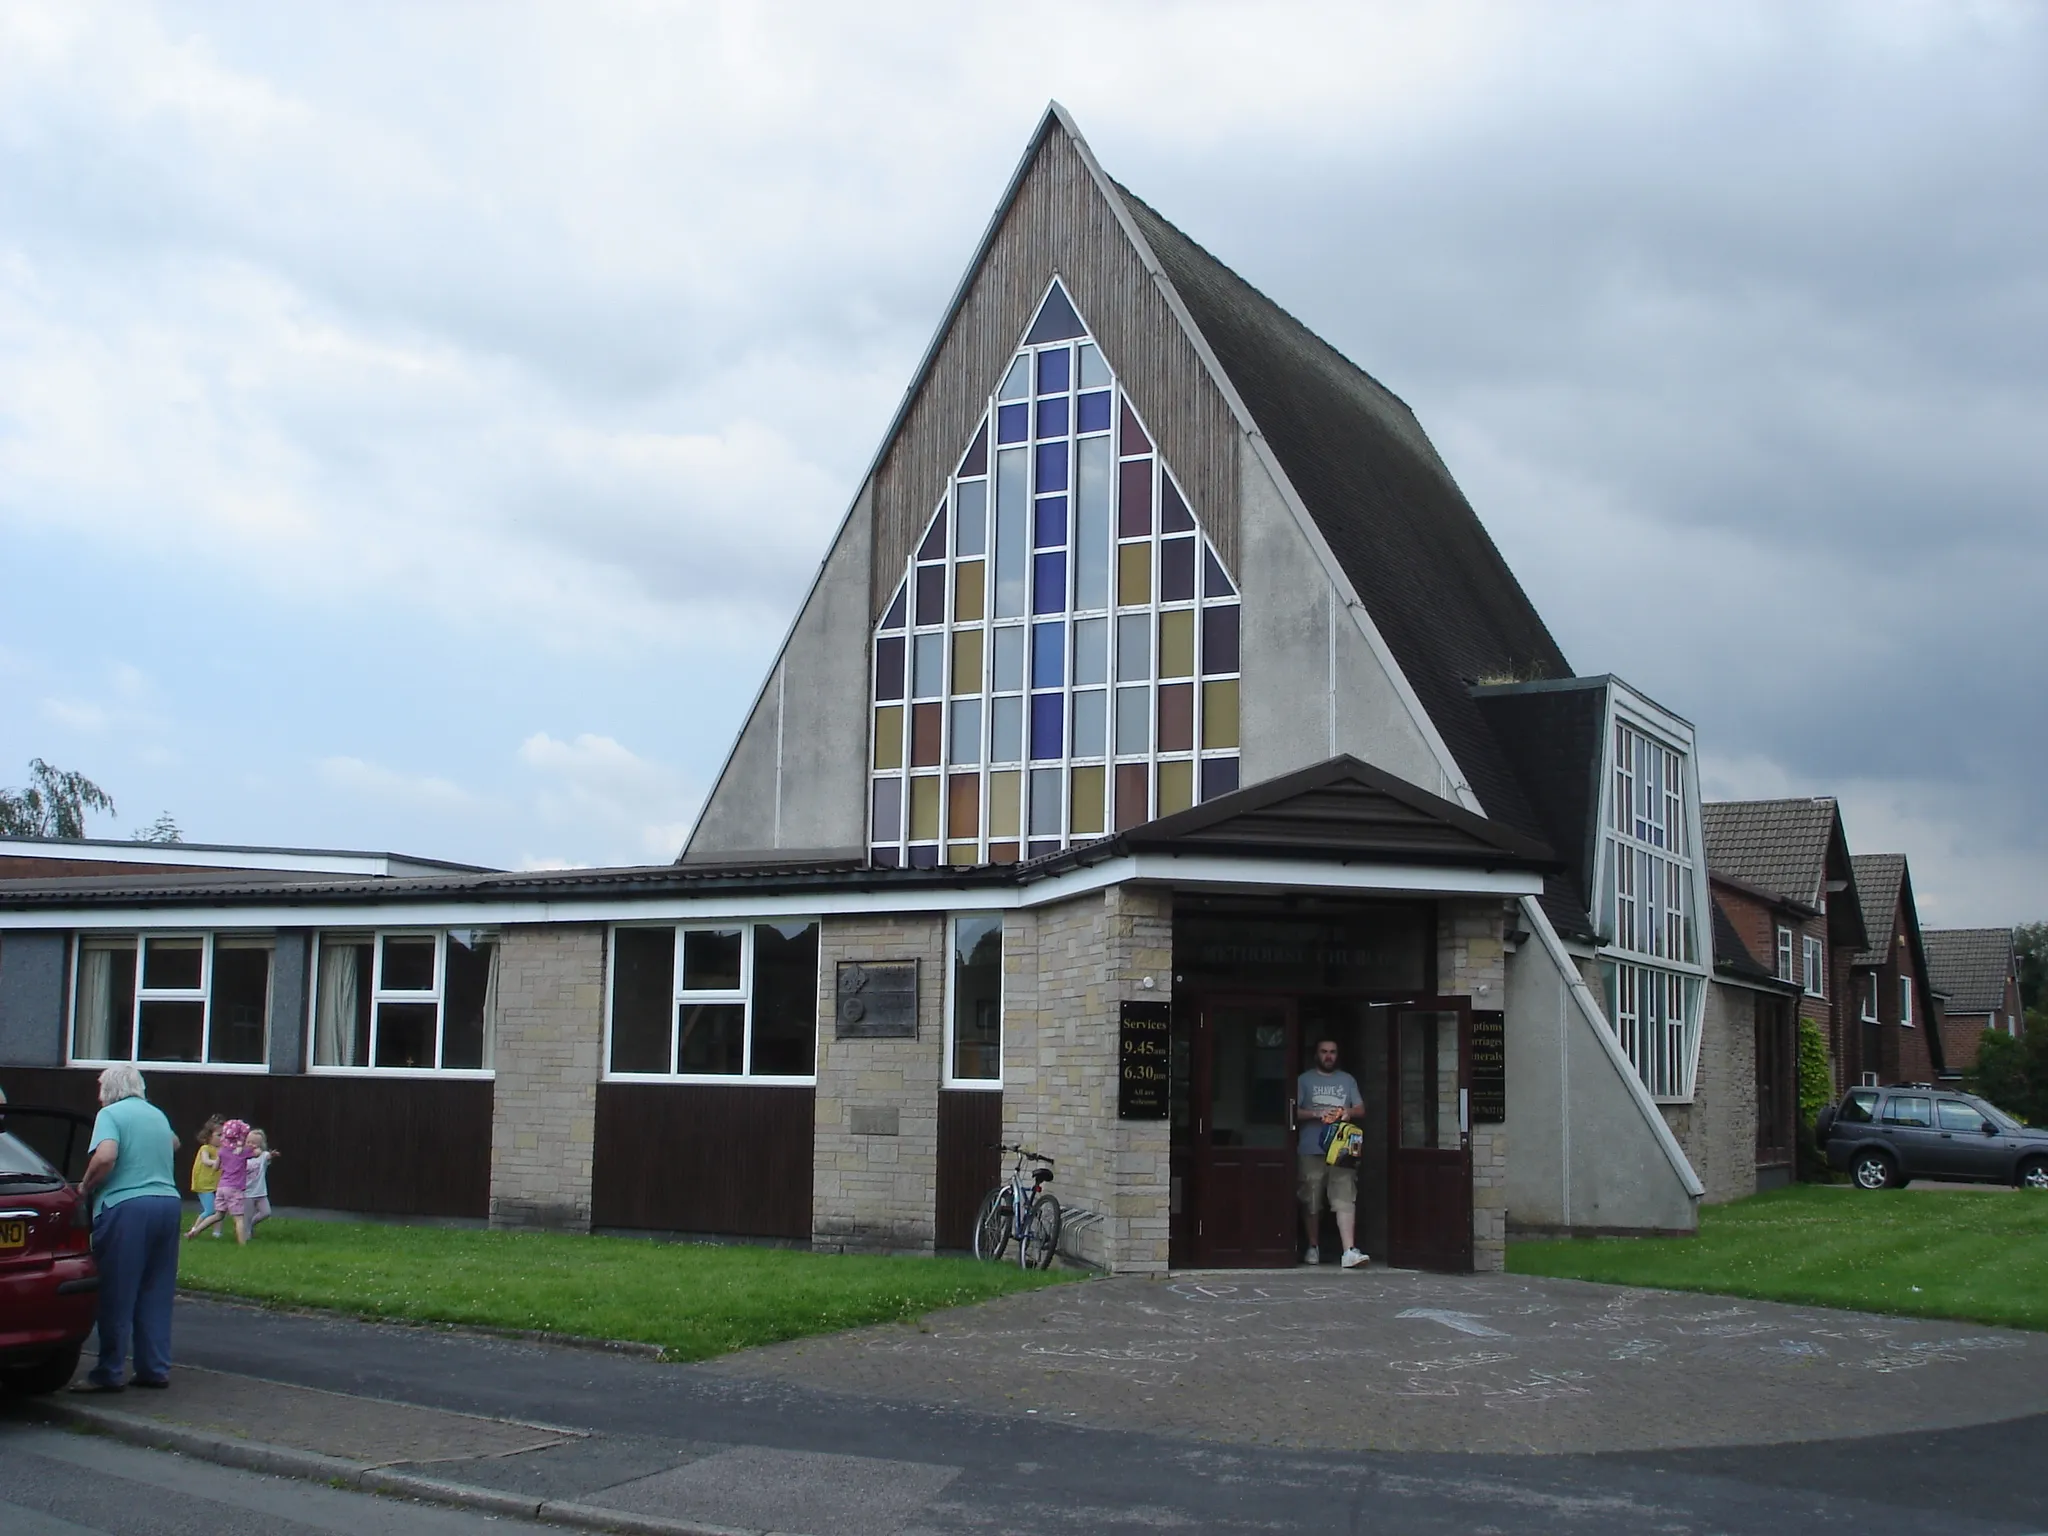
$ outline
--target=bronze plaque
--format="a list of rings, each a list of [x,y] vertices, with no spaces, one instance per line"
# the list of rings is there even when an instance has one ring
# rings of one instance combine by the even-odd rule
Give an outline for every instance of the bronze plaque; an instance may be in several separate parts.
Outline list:
[[[1471,1057],[1471,1119],[1474,1124],[1503,1123],[1506,1117],[1504,1011],[1476,1011],[1472,1013]]]
[[[1125,1001],[1120,1005],[1118,1117],[1125,1120],[1152,1120],[1168,1118],[1168,1105],[1171,1003],[1164,1001]]]
[[[843,961],[838,963],[835,1020],[835,1038],[917,1038],[918,961],[914,960],[865,962]]]

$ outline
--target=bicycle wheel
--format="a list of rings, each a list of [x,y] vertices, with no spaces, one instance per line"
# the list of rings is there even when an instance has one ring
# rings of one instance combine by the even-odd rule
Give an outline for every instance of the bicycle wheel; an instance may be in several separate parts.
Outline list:
[[[973,1239],[974,1256],[983,1260],[999,1260],[1009,1246],[1014,1226],[1014,1193],[1009,1185],[1000,1185],[990,1191],[983,1201],[976,1218]]]
[[[1049,1269],[1057,1250],[1063,1224],[1063,1213],[1057,1200],[1049,1194],[1042,1193],[1034,1199],[1025,1216],[1022,1238],[1022,1259],[1025,1268]]]

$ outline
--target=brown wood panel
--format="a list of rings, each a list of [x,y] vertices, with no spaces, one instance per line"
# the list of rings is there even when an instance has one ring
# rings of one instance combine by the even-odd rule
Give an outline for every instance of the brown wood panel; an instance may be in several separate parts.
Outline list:
[[[1227,403],[1063,127],[1050,123],[986,252],[873,477],[872,616],[879,619],[956,463],[967,447],[999,375],[1020,342],[1048,282],[1057,273],[1166,457],[1200,524],[1231,571],[1238,571],[1238,430]]]
[[[938,1095],[935,1243],[940,1250],[972,1250],[974,1219],[984,1196],[1003,1177],[1004,1161],[996,1146],[1002,1138],[1002,1093],[983,1090],[949,1090]]]
[[[281,1154],[269,1177],[273,1204],[386,1215],[485,1218],[489,1209],[492,1085],[488,1080],[274,1075],[144,1070],[149,1098],[167,1115],[182,1141],[178,1172],[181,1185],[187,1180],[198,1127],[213,1113],[239,1117],[264,1128]],[[0,1068],[0,1084],[13,1102],[47,1103],[91,1113],[97,1105],[96,1070]]]
[[[811,1236],[814,1089],[795,1087],[607,1083],[599,1085],[596,1114],[593,1203],[595,1226],[806,1240]]]

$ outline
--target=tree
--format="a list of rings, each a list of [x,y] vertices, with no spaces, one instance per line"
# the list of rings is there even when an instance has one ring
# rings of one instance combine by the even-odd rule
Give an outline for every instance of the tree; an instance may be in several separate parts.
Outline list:
[[[2034,1125],[2048,1124],[2048,1012],[2036,1011],[2028,1015],[2026,1033],[2017,1039],[1995,1030],[1986,1030],[1980,1038],[1978,1063],[1967,1079],[1972,1090],[2012,1114]]]
[[[2015,926],[2013,933],[2023,1010],[2048,1010],[2048,921]]]
[[[77,838],[85,836],[85,814],[89,809],[115,815],[115,804],[107,793],[80,773],[55,769],[39,757],[30,761],[30,784],[21,790],[0,790],[0,835],[36,838]]]
[[[169,844],[182,842],[182,832],[169,812],[165,810],[149,827],[136,831],[133,835],[133,840],[142,843]]]

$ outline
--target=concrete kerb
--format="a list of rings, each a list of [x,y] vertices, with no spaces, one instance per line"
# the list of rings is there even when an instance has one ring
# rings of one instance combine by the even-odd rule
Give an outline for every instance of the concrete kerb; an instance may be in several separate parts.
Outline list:
[[[627,1536],[774,1536],[773,1532],[720,1526],[628,1513],[572,1501],[542,1500],[318,1454],[170,1425],[105,1407],[52,1399],[34,1405],[48,1420],[149,1449],[170,1451],[236,1469],[292,1478],[582,1530],[623,1533]]]

